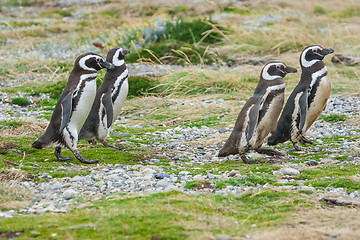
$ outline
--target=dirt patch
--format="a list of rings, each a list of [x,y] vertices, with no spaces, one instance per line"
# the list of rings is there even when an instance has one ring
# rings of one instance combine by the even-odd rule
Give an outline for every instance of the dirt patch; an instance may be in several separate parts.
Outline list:
[[[18,237],[19,237],[20,234],[24,232],[24,230],[20,231],[0,231],[0,239],[14,239]]]
[[[5,142],[7,143],[2,143],[4,144],[0,145],[0,154],[4,154],[5,151],[10,149],[14,149],[16,146],[15,144],[10,142]]]
[[[279,224],[275,228],[259,232],[250,233],[252,239],[275,239],[282,240],[289,239],[290,235],[292,240],[309,239],[321,240],[326,239],[357,239],[360,235],[360,231],[359,227],[360,223],[359,212],[357,208],[337,207],[325,207],[325,208],[307,211],[302,211],[292,216],[292,220]]]
[[[197,186],[196,188],[200,190],[203,189],[211,189],[215,188],[212,186],[210,182],[204,182],[198,185]]]
[[[14,127],[12,127],[0,130],[0,136],[7,138],[14,137],[35,137],[35,136],[44,132],[47,126],[47,123],[41,122],[25,122],[22,126]]]
[[[5,170],[1,172],[0,173],[0,182],[6,182],[10,180],[21,181],[27,180],[29,179],[33,179],[34,177],[34,176],[27,173],[23,171],[14,169],[8,169],[10,170]]]

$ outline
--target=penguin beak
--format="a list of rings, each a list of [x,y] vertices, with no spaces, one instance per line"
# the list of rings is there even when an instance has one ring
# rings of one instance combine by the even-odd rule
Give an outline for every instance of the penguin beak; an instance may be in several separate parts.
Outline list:
[[[296,73],[297,71],[297,69],[292,67],[287,66],[285,69],[286,73]]]
[[[124,56],[130,53],[130,50],[126,49],[123,49],[123,54]]]
[[[324,56],[330,54],[334,52],[335,51],[331,48],[323,48],[319,53]]]
[[[114,64],[110,63],[111,62],[103,61],[105,62],[101,62],[99,63],[101,67],[106,68],[111,70],[112,69],[115,67]]]

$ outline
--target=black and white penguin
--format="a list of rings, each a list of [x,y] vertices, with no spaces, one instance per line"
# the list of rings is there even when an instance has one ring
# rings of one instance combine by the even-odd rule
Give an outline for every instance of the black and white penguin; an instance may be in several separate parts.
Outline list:
[[[71,72],[66,86],[58,100],[46,131],[32,144],[32,147],[40,149],[46,147],[55,146],[55,155],[57,159],[63,161],[73,159],[71,158],[61,156],[61,147],[68,147],[77,159],[84,163],[96,163],[96,160],[84,159],[80,154],[77,149],[78,134],[86,119],[89,113],[96,94],[96,83],[97,71],[104,68],[112,69],[114,65],[104,60],[104,58],[97,54],[93,53],[86,53],[79,56],[75,61],[73,70]]]
[[[109,133],[110,127],[116,119],[127,96],[128,92],[128,70],[124,61],[125,55],[129,53],[129,50],[121,48],[113,48],[108,53],[106,59],[107,61],[112,63],[115,67],[112,69],[108,69],[105,75],[104,80],[97,91],[90,113],[85,122],[79,134],[79,139],[85,139],[91,142],[95,143],[96,140],[101,141],[103,145],[119,150],[119,148],[110,144],[105,140]]]
[[[270,155],[281,155],[280,153],[274,150],[261,148],[264,138],[275,129],[277,120],[280,114],[284,101],[284,97],[285,83],[283,78],[285,77],[287,73],[294,73],[298,71],[294,68],[290,67],[279,61],[273,61],[266,64],[263,68],[261,73],[260,80],[253,95],[247,100],[238,117],[232,132],[225,144],[219,152],[218,156],[223,157],[231,155],[239,154],[242,160],[246,163],[256,163],[258,162],[249,161],[245,155],[247,151],[251,150]]]
[[[302,150],[297,143],[312,143],[307,139],[303,135],[310,127],[319,116],[325,107],[331,90],[331,83],[327,76],[327,68],[323,61],[325,56],[334,52],[334,50],[330,48],[324,48],[318,45],[306,47],[300,55],[300,63],[302,71],[301,78],[298,84],[289,97],[278,122],[276,130],[268,139],[268,145],[275,145],[290,140],[291,140],[296,150]]]

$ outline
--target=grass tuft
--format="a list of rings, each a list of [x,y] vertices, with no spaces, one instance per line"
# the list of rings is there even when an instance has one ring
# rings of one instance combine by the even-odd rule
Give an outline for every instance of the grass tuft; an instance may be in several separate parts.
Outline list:
[[[345,115],[331,114],[333,115],[324,116],[326,115],[321,115],[321,119],[322,119],[327,122],[339,122],[344,121],[348,119],[349,118]]]
[[[28,106],[30,103],[28,99],[23,97],[18,97],[20,98],[13,98],[11,99],[11,103],[16,105],[23,106]]]

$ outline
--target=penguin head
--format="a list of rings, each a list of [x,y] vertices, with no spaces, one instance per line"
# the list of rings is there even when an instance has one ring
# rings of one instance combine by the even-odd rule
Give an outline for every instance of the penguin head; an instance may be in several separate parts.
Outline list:
[[[127,49],[123,48],[114,48],[110,50],[107,55],[106,60],[113,63],[116,67],[123,65],[124,63],[124,59],[126,54],[130,53],[131,52]]]
[[[261,76],[264,80],[274,80],[278,78],[283,78],[285,77],[287,73],[293,73],[297,72],[296,68],[290,67],[285,64],[285,63],[277,61],[273,61],[268,63],[263,67],[262,71]]]
[[[334,50],[330,48],[324,48],[319,45],[313,45],[305,48],[301,54],[300,59],[301,66],[305,67],[309,67],[311,66],[315,63],[324,59],[325,56],[334,52]]]
[[[105,61],[105,59],[101,56],[97,54],[93,53],[86,53],[81,55],[76,59],[75,64],[78,64],[79,66],[82,70],[91,71],[97,71],[102,69],[104,68],[111,69],[115,66],[112,63]]]

